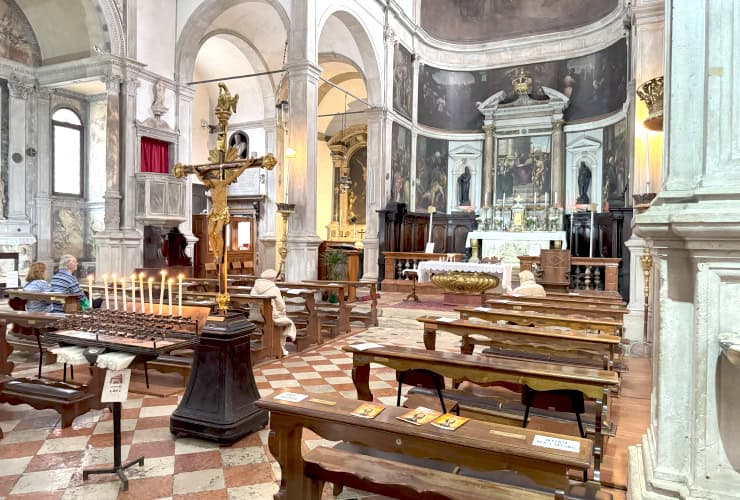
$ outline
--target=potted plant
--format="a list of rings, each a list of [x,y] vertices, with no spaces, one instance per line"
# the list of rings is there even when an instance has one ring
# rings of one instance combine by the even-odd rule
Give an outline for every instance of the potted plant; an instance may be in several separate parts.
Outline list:
[[[328,280],[334,280],[341,281],[346,279],[347,269],[347,255],[342,250],[336,249],[330,249],[322,254],[322,264],[326,267]],[[335,294],[331,294],[329,297],[329,302],[334,303],[339,302]]]

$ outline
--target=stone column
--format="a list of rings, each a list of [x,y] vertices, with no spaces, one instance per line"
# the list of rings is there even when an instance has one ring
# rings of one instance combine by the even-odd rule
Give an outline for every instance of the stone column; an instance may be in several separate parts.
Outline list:
[[[379,217],[377,211],[383,208],[384,202],[383,192],[384,166],[389,164],[389,157],[385,155],[383,144],[391,141],[391,134],[385,135],[387,130],[386,121],[388,121],[387,112],[380,108],[373,108],[367,112],[367,141],[368,148],[367,167],[366,202],[366,233],[363,242],[364,247],[363,266],[363,280],[372,281],[377,280],[378,274],[379,240],[378,236],[379,230]]]
[[[6,232],[30,234],[30,223],[26,200],[26,170],[27,127],[29,119],[27,101],[33,91],[33,87],[28,83],[10,81],[8,85],[9,89],[9,129],[8,154],[8,188]]]
[[[122,86],[123,95],[120,113],[121,160],[120,168],[123,185],[121,190],[123,198],[121,226],[122,230],[128,233],[135,231],[136,225],[135,215],[136,211],[136,184],[135,169],[137,152],[137,133],[135,127],[137,90],[139,86],[139,80],[134,76],[129,75]]]
[[[493,202],[493,194],[496,190],[494,173],[495,171],[495,129],[493,123],[485,123],[483,129],[485,133],[483,159],[483,192],[482,207],[490,207]]]
[[[262,271],[269,268],[277,269],[277,256],[276,241],[277,219],[281,218],[277,211],[276,201],[277,187],[277,171],[280,166],[270,171],[264,171],[265,179],[265,197],[260,212],[258,224],[258,255],[255,264],[255,271],[258,275]],[[278,139],[283,135],[282,128],[265,127],[265,151],[273,153],[283,150],[282,144],[278,144]]]
[[[106,190],[104,195],[105,207],[104,223],[106,232],[117,231],[120,227],[121,216],[120,211],[121,194],[120,189],[120,112],[119,108],[121,79],[117,76],[112,76],[106,81],[107,91],[106,150]]]
[[[551,186],[550,200],[554,202],[554,193],[558,191],[558,202],[564,201],[564,193],[565,189],[564,176],[565,163],[564,159],[565,153],[565,139],[563,129],[563,120],[558,120],[553,123],[552,141]]]
[[[646,212],[637,216],[635,230],[652,244],[656,259],[654,266],[659,304],[655,311],[655,329],[650,426],[640,445],[629,448],[629,493],[632,498],[740,498],[740,448],[736,445],[740,432],[740,393],[740,367],[732,364],[720,349],[719,339],[724,333],[738,337],[740,314],[736,305],[740,292],[740,216],[740,137],[727,132],[739,120],[734,95],[740,83],[738,68],[740,21],[736,4],[730,0],[708,0],[704,2],[673,2],[667,20],[666,96],[670,96],[664,124],[666,145],[664,189]]]
[[[46,263],[48,267],[53,262],[52,251],[52,225],[51,200],[50,196],[52,164],[51,166],[52,148],[51,139],[52,135],[51,126],[51,95],[49,91],[40,90],[38,94],[37,103],[38,126],[37,137],[37,171],[35,189],[37,253],[36,259]]]
[[[331,223],[339,223],[342,227],[346,227],[346,213],[343,211],[348,205],[347,201],[348,197],[347,193],[342,191],[338,186],[332,186],[337,189],[332,195],[332,214]],[[347,168],[347,156],[346,158],[347,149],[344,144],[334,144],[329,147],[333,168],[332,179],[341,179],[342,175],[346,173]]]
[[[179,132],[176,153],[177,157],[176,162],[187,164],[191,163],[192,145],[192,103],[195,92],[192,88],[184,85],[178,85],[176,92],[177,107],[176,128]],[[186,254],[192,259],[194,256],[194,244],[199,240],[194,235],[192,231],[192,187],[193,183],[192,176],[186,176],[184,207],[187,219],[178,226],[187,241]]]

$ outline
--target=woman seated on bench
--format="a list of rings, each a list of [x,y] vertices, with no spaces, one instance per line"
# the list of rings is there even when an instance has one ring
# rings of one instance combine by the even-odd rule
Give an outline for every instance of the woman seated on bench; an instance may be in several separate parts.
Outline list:
[[[506,293],[509,295],[539,297],[545,297],[546,293],[542,285],[536,283],[533,273],[527,270],[519,272],[520,285],[512,291],[511,287],[507,287]]]
[[[46,280],[46,265],[42,262],[33,262],[30,267],[26,279],[26,284],[23,289],[24,291],[35,292],[49,292],[51,287]],[[51,303],[46,301],[32,300],[27,300],[25,307],[26,311],[37,312],[51,312],[53,307]]]
[[[286,305],[282,297],[281,292],[274,282],[277,276],[277,272],[273,269],[268,269],[261,274],[259,279],[256,279],[250,294],[253,296],[272,297],[273,321],[276,327],[281,329],[281,336],[283,355],[289,354],[285,347],[285,343],[288,338],[294,342],[296,338],[296,329],[292,320],[288,318]]]

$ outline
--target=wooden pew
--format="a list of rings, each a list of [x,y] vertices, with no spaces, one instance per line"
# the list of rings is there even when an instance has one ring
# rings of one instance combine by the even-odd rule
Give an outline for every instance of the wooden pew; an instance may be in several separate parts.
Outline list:
[[[555,295],[550,291],[546,297],[537,297],[496,293],[485,294],[484,303],[488,300],[501,299],[529,302],[536,302],[571,305],[576,304],[592,307],[607,308],[618,310],[626,309],[626,304],[622,301],[609,301],[589,296]]]
[[[625,306],[626,304],[621,296],[614,297],[610,296],[584,294],[576,292],[556,292],[547,292],[547,296],[553,298],[568,298],[576,300],[586,300],[590,302],[614,304]]]
[[[99,409],[105,406],[100,400],[105,376],[105,370],[95,367],[91,367],[92,377],[87,385],[80,385],[25,378],[12,378],[12,371],[14,364],[8,360],[8,356],[12,353],[13,349],[6,339],[7,321],[3,318],[0,322],[0,403],[8,403],[12,405],[27,404],[37,409],[53,409],[60,414],[62,427],[69,427],[76,417],[83,414],[92,409]]]
[[[512,325],[485,324],[459,319],[453,321],[435,316],[421,316],[416,319],[424,325],[424,343],[427,349],[435,350],[437,331],[452,333],[462,337],[461,354],[473,354],[475,345],[485,345],[499,350],[507,356],[527,356],[546,361],[572,363],[598,367],[607,370],[614,369],[615,349],[620,343],[621,339],[613,335],[595,335],[577,331],[559,330]],[[471,335],[485,337],[485,340],[471,337]]]
[[[413,457],[435,459],[479,471],[514,470],[525,476],[538,486],[554,493],[568,490],[571,484],[567,476],[568,470],[585,471],[591,466],[592,442],[579,438],[571,438],[578,447],[577,452],[538,447],[532,444],[535,434],[551,437],[564,437],[559,435],[471,420],[452,433],[429,425],[417,426],[401,421],[396,418],[409,410],[403,408],[387,407],[374,419],[365,419],[350,415],[359,402],[335,396],[323,395],[320,399],[334,404],[325,404],[307,399],[297,403],[276,400],[277,393],[259,400],[255,405],[270,411],[270,451],[280,464],[282,472],[281,487],[275,498],[298,499],[321,499],[320,487],[323,481],[339,480],[366,490],[394,494],[381,486],[383,478],[397,480],[385,461],[377,468],[355,470],[364,463],[369,464],[366,455],[358,455],[355,460],[342,453],[344,467],[339,470],[335,459],[330,470],[326,470],[326,454],[319,460],[309,453],[310,467],[302,452],[301,434],[307,428],[326,440],[342,440],[377,450],[398,453]],[[496,487],[509,488],[496,483],[477,483],[485,488],[477,498],[495,498]],[[433,478],[429,478],[431,484],[424,485],[434,491],[448,483],[436,484]],[[425,477],[422,467],[414,467],[420,481]],[[418,498],[446,498],[443,496],[423,496]],[[349,483],[347,476],[358,482]],[[411,490],[416,488],[404,481]],[[518,488],[510,491],[519,493]]]
[[[18,298],[27,301],[32,300],[43,301],[56,304],[63,304],[64,312],[67,313],[73,313],[80,310],[80,299],[79,295],[54,292],[32,292],[21,289],[6,289],[9,298]]]
[[[344,285],[347,293],[346,299],[352,308],[350,315],[350,322],[361,322],[367,327],[378,326],[377,303],[377,286],[376,282],[358,281],[314,280],[303,280],[307,283],[324,284],[329,284],[334,283]],[[358,302],[357,298],[359,289],[368,289],[369,301]],[[371,309],[367,312],[356,311],[355,308],[364,304],[368,304]]]
[[[529,311],[537,313],[566,316],[569,317],[581,317],[612,320],[623,324],[625,315],[630,312],[625,308],[617,309],[609,307],[601,307],[588,304],[582,304],[574,303],[570,304],[556,303],[549,303],[544,301],[536,302],[531,300],[521,301],[513,297],[507,298],[499,298],[487,300],[487,305],[494,308],[515,311]]]
[[[342,349],[353,354],[352,378],[360,400],[372,401],[373,397],[369,385],[370,363],[377,363],[404,372],[411,370],[423,370],[456,380],[466,380],[478,385],[511,384],[522,385],[536,391],[571,390],[581,392],[585,397],[595,399],[594,460],[594,479],[598,481],[604,443],[603,422],[608,422],[608,392],[618,384],[617,372],[584,367],[566,366],[555,364],[471,354],[470,355],[394,346],[373,347],[366,349],[358,349],[349,344]]]
[[[622,323],[618,321],[568,317],[560,315],[534,314],[530,312],[510,311],[496,309],[489,307],[458,307],[454,310],[459,313],[461,319],[467,319],[473,317],[493,322],[503,321],[524,326],[531,326],[535,327],[548,326],[563,327],[573,330],[592,330],[611,335],[622,336]]]

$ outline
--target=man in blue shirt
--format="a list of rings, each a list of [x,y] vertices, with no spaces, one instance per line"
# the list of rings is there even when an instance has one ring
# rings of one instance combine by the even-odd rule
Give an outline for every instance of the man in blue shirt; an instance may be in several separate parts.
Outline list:
[[[77,270],[78,264],[77,259],[72,255],[66,254],[61,257],[59,263],[59,270],[52,278],[50,283],[51,287],[50,291],[53,292],[79,295],[81,302],[85,302],[87,299],[85,294],[81,288],[77,279],[73,274]],[[64,305],[60,303],[53,303],[53,312],[64,312]]]

